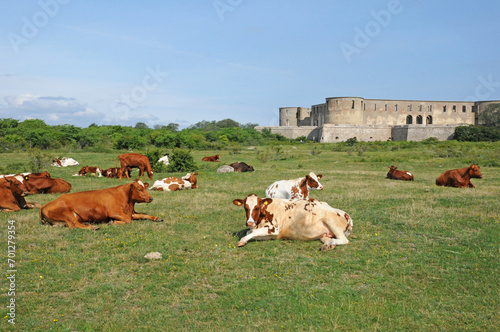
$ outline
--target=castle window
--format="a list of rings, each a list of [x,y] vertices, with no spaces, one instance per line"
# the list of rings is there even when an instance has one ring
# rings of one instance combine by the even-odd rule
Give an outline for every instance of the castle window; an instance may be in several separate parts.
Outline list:
[[[418,115],[416,119],[416,124],[422,124],[423,119],[421,115]]]
[[[289,119],[286,119],[286,125],[288,128],[289,124]]]
[[[412,124],[413,120],[412,116],[410,115],[409,114],[406,118],[406,124]]]
[[[419,105],[419,112],[422,112],[423,106],[421,105]]]
[[[456,105],[453,105],[453,112],[456,112]]]
[[[398,110],[398,105],[396,103],[395,108],[396,113]]]
[[[426,123],[427,125],[431,125],[432,123],[432,115],[431,117],[430,115],[426,117]]]
[[[428,110],[430,112],[432,112],[432,105],[429,105]]]
[[[446,105],[444,105],[443,108],[443,112],[446,112]]]
[[[385,111],[388,111],[388,106],[389,105],[385,104]]]
[[[464,112],[466,112],[466,107],[464,104],[462,107],[462,112],[466,113]]]
[[[378,110],[377,109],[377,104],[374,104],[374,111]]]
[[[410,113],[412,110],[412,105],[408,105],[407,108]]]
[[[356,101],[352,100],[352,109],[356,108],[355,107],[355,102]]]
[[[363,104],[363,110],[366,110],[366,104],[367,103]]]

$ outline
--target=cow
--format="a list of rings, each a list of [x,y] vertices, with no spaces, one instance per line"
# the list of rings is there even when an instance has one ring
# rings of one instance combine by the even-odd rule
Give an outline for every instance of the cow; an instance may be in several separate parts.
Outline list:
[[[464,188],[476,188],[470,181],[471,178],[484,178],[480,171],[480,167],[475,164],[470,165],[472,166],[456,169],[448,170],[441,174],[436,180],[436,185],[441,186],[455,187]]]
[[[63,179],[59,178],[33,177],[28,175],[24,177],[24,182],[28,190],[28,194],[40,194],[65,193],[71,191],[71,184]]]
[[[240,239],[238,243],[239,247],[245,246],[250,239],[260,240],[281,239],[300,240],[304,241],[319,240],[323,242],[321,250],[326,251],[333,248],[337,245],[343,245],[349,243],[347,237],[352,232],[353,220],[346,212],[332,207],[326,203],[314,199],[302,200],[287,200],[272,198],[261,198],[254,194],[250,194],[244,199],[233,199],[233,204],[244,207],[246,212],[246,224],[250,229],[245,236]]]
[[[212,156],[204,157],[203,156],[202,161],[215,162],[219,162],[220,155],[218,154],[214,155],[216,156]]]
[[[304,177],[292,180],[285,180],[277,181],[272,184],[267,188],[265,193],[267,198],[294,199],[292,200],[309,199],[309,190],[321,190],[324,188],[318,180],[322,178],[321,174],[316,175],[315,173],[311,172]]]
[[[386,178],[389,179],[397,180],[410,181],[414,181],[414,177],[412,173],[408,171],[403,171],[399,170],[398,171],[396,166],[390,166]]]
[[[79,164],[75,159],[71,158],[64,157],[60,159],[54,158],[56,159],[53,159],[51,166],[58,167],[59,167],[78,166]]]
[[[0,211],[7,212],[16,212],[22,209],[28,209],[39,208],[42,206],[40,204],[31,202],[26,202],[24,197],[27,193],[27,191],[22,183],[15,178],[4,177],[0,179]]]
[[[223,165],[219,167],[216,171],[218,173],[227,173],[234,172],[235,170],[234,168],[228,165]]]
[[[137,203],[150,203],[153,199],[147,191],[148,183],[144,183],[138,180],[131,183],[105,189],[85,191],[61,195],[59,198],[46,204],[40,209],[39,216],[42,223],[53,226],[57,225],[93,230],[100,228],[92,224],[98,223],[109,222],[112,224],[126,224],[130,223],[134,220],[145,219],[156,221],[164,221],[158,217],[136,212],[133,206]]]
[[[19,174],[22,175],[23,177],[27,175],[28,175],[32,177],[46,177],[50,178],[51,177],[50,173],[47,172],[49,171],[43,171],[45,172],[37,173],[33,173],[27,172]]]
[[[165,165],[169,165],[169,153],[166,153],[163,157],[159,158],[158,163],[161,163]]]
[[[199,173],[195,172],[193,173],[188,173],[184,176],[182,178],[172,177],[165,178],[161,180],[157,180],[149,190],[168,191],[173,191],[187,189],[193,189],[197,188],[197,179],[195,175]]]
[[[102,174],[103,170],[99,167],[93,167],[95,166],[88,167],[90,166],[86,166],[82,167],[78,173],[73,176],[84,176],[89,175],[101,177],[103,176]]]
[[[109,168],[105,170],[102,171],[102,175],[108,178],[119,178],[119,173],[121,170],[121,168],[119,167],[112,167],[114,168]],[[131,169],[130,167],[126,167],[122,174],[122,178],[124,176],[130,178],[131,174]]]
[[[137,179],[140,179],[141,174],[144,181],[144,173],[146,170],[148,177],[152,181],[154,172],[151,167],[150,162],[147,156],[137,153],[126,153],[119,155],[116,159],[116,164],[119,159],[121,165],[121,169],[119,173],[119,178],[121,181],[124,174],[130,180],[128,173],[124,173],[126,167],[135,168],[139,168],[139,174]]]
[[[251,172],[255,171],[253,167],[254,166],[249,165],[244,162],[236,162],[231,164],[230,164],[227,166],[233,167],[235,172]]]

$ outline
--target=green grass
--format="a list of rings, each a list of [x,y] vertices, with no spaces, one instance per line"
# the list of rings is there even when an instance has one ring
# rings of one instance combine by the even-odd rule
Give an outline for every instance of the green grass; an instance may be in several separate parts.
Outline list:
[[[498,264],[500,225],[500,144],[440,143],[432,145],[392,145],[370,146],[363,152],[334,151],[339,146],[329,144],[313,145],[284,146],[277,157],[270,148],[260,147],[234,155],[220,150],[221,163],[201,163],[201,158],[215,151],[192,151],[199,166],[198,189],[171,193],[151,192],[153,203],[135,205],[138,211],[162,217],[166,222],[136,221],[128,225],[102,225],[100,230],[94,231],[42,226],[36,209],[1,215],[0,237],[4,250],[2,269],[7,272],[7,220],[16,219],[16,329],[24,331],[70,331],[199,330],[330,331],[456,330],[498,331],[500,289]],[[323,174],[324,190],[312,192],[311,196],[350,213],[354,222],[352,243],[325,253],[320,251],[321,242],[277,241],[249,242],[245,247],[237,248],[238,239],[246,232],[244,210],[232,204],[232,200],[253,193],[263,196],[267,186],[277,180],[303,176],[311,171]],[[441,188],[433,182],[444,170],[468,166],[472,161],[480,164],[484,179],[473,179],[474,189]],[[70,176],[80,168],[49,168],[51,176],[65,178],[73,185],[72,192],[111,187],[122,183],[115,179]],[[81,165],[113,167],[118,153],[81,153],[57,153],[75,158]],[[242,160],[254,166],[257,172],[221,174],[214,172],[219,165]],[[415,182],[390,181],[384,178],[391,164],[415,174]],[[26,162],[27,153],[0,154],[0,166]],[[7,321],[7,281],[2,284],[1,330],[11,328]],[[30,195],[27,200],[45,204],[60,195]],[[143,256],[152,251],[163,253],[162,260],[150,261]],[[264,153],[268,154],[268,162],[262,163]],[[154,180],[168,176],[156,173]]]

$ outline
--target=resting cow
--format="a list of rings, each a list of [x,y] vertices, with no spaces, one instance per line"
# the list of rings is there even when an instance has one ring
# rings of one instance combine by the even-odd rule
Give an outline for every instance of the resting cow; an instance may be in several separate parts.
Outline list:
[[[387,174],[386,178],[396,180],[410,181],[414,181],[414,177],[412,173],[408,171],[403,171],[397,170],[397,166],[390,166],[390,170]]]
[[[184,176],[182,178],[172,177],[165,178],[161,180],[157,180],[149,190],[168,191],[173,191],[187,189],[195,189],[197,186],[197,179],[195,175],[199,173],[195,172],[193,173],[188,173]]]
[[[0,179],[0,211],[7,212],[16,212],[22,209],[26,209],[39,208],[42,206],[38,203],[26,202],[24,197],[27,193],[24,184],[15,178],[4,177]]]
[[[441,186],[455,187],[464,188],[476,188],[470,181],[471,178],[482,178],[483,176],[480,171],[480,167],[474,164],[470,166],[459,169],[448,170],[441,174],[436,180],[436,185]]]
[[[237,162],[230,164],[227,166],[233,167],[235,173],[236,172],[251,172],[255,171],[253,167],[254,166],[249,165],[244,162]]]
[[[204,157],[203,156],[202,161],[217,162],[219,162],[220,155],[218,154],[214,155],[216,156],[212,156]]]
[[[157,217],[139,213],[134,210],[135,203],[150,203],[153,199],[147,191],[148,184],[140,181],[136,181],[131,183],[106,189],[79,192],[61,195],[59,198],[46,204],[40,209],[39,216],[42,222],[49,225],[58,225],[94,230],[99,228],[91,224],[98,223],[109,222],[112,224],[126,224],[130,223],[134,220],[145,219],[156,221],[163,221]]]
[[[163,165],[167,165],[171,164],[169,162],[169,153],[166,153],[163,157],[159,158],[157,162],[160,163],[165,164]]]
[[[133,168],[139,168],[139,174],[137,180],[139,180],[141,175],[142,175],[144,181],[144,174],[146,170],[148,176],[150,180],[152,180],[154,172],[151,167],[149,159],[147,156],[137,153],[126,153],[120,155],[116,158],[116,162],[120,159],[121,169],[118,176],[121,181],[123,175],[127,175],[126,176],[129,180],[130,178],[127,173],[124,173],[126,167]]]
[[[83,167],[82,167],[78,173],[79,174],[75,174],[75,176],[83,176],[90,175],[95,176],[102,177],[103,170],[99,167],[93,167],[85,166]]]
[[[75,159],[71,158],[64,157],[60,159],[53,159],[51,166],[59,167],[78,166],[79,164]]]
[[[283,180],[275,182],[269,186],[266,190],[266,197],[270,198],[291,199],[309,199],[309,190],[322,190],[323,187],[319,181],[322,177],[321,173],[317,175],[311,171],[309,174],[302,178],[291,180]]]
[[[251,228],[244,237],[240,239],[238,246],[243,246],[251,239],[259,240],[282,239],[300,240],[307,241],[320,239],[323,243],[322,250],[324,251],[335,248],[336,245],[343,245],[349,242],[347,238],[351,233],[353,225],[353,220],[346,212],[333,208],[326,203],[314,199],[304,200],[287,200],[266,198],[262,199],[252,193],[244,199],[236,199],[232,202],[238,206],[244,206],[247,220],[246,225]]]
[[[24,182],[30,194],[38,194],[42,193],[44,194],[61,193],[65,193],[71,191],[71,184],[63,179],[59,178],[34,177],[30,175],[26,175],[28,176],[24,176]]]
[[[102,175],[108,178],[119,178],[119,175],[121,171],[121,168],[119,167],[112,167],[114,168],[109,168],[105,170],[102,171]],[[130,178],[131,174],[131,169],[130,167],[126,167],[121,175],[126,177]]]

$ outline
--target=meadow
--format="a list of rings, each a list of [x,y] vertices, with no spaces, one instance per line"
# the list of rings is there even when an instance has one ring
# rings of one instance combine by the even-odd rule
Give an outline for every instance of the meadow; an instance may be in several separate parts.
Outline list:
[[[496,331],[500,325],[499,239],[500,235],[500,143],[435,142],[431,144],[385,142],[348,147],[335,144],[302,144],[215,151],[192,151],[199,172],[197,189],[173,192],[150,192],[154,199],[150,204],[137,204],[135,210],[162,217],[165,222],[137,221],[127,225],[103,225],[96,231],[45,226],[40,223],[37,209],[1,215],[2,270],[7,277],[7,246],[8,220],[15,220],[16,264],[16,326],[8,323],[8,281],[3,279],[1,295],[2,330],[37,331],[179,331],[183,330],[200,331],[321,331]],[[232,200],[254,193],[262,197],[267,186],[276,180],[303,177],[311,171],[321,173],[324,190],[312,192],[310,196],[350,213],[354,221],[352,243],[327,252],[320,252],[321,241],[251,241],[245,247],[237,248],[238,239],[246,233],[244,209],[233,205]],[[471,179],[477,188],[467,189],[436,187],[435,180],[444,170],[468,166],[474,162],[480,164],[484,179]],[[80,167],[64,168],[47,167],[53,177],[62,177],[72,184],[72,192],[106,188],[126,183],[115,179],[73,176]],[[106,153],[57,151],[49,155],[73,157],[83,166],[113,167],[120,150]],[[242,160],[254,166],[256,172],[218,174],[217,166]],[[390,165],[415,173],[415,182],[387,180],[385,176]],[[27,164],[28,153],[0,153],[0,166]],[[60,194],[28,196],[26,200],[43,204],[57,198]],[[221,163],[202,163],[200,158],[217,153],[221,155]],[[143,257],[150,252],[161,252],[161,260],[149,260]],[[153,180],[182,173],[156,173]]]

